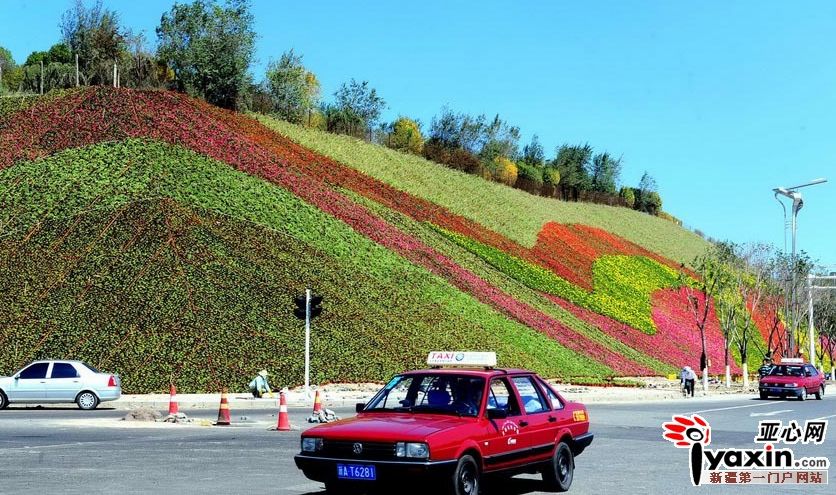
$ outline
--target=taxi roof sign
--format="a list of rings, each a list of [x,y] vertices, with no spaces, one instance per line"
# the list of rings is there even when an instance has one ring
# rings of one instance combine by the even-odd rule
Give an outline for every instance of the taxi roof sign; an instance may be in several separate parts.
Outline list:
[[[496,352],[469,352],[447,351],[433,351],[428,354],[427,364],[431,366],[456,366],[479,367],[487,367],[491,368],[496,366]]]
[[[780,362],[782,364],[805,364],[805,362],[803,358],[782,358]]]

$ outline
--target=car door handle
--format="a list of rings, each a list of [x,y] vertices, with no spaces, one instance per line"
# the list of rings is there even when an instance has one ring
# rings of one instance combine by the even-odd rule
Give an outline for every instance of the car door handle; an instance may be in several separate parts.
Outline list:
[[[548,419],[549,422],[553,422],[552,423],[557,421],[557,418],[553,416],[549,416]]]
[[[526,421],[520,421],[519,424],[520,427],[524,427],[528,426],[529,423]]]

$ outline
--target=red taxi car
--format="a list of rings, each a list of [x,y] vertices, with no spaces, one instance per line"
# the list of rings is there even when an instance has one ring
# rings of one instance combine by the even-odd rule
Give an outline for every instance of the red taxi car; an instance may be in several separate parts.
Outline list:
[[[825,391],[824,376],[814,366],[797,358],[784,358],[779,364],[773,365],[767,374],[760,379],[759,384],[760,399],[766,399],[770,396],[789,397],[795,397],[800,400],[804,400],[809,395],[815,395],[816,399],[821,400]]]
[[[495,368],[495,353],[432,352],[427,362],[435,368],[408,372],[396,376],[366,404],[357,404],[357,417],[311,428],[302,434],[300,455],[295,456],[296,464],[308,478],[325,483],[327,493],[374,490],[397,483],[401,487],[425,485],[459,495],[477,495],[483,475],[494,474],[541,473],[551,490],[568,491],[573,479],[574,460],[593,440],[586,409],[582,404],[567,401],[544,380],[531,371]],[[447,364],[475,366],[470,368],[440,368]]]

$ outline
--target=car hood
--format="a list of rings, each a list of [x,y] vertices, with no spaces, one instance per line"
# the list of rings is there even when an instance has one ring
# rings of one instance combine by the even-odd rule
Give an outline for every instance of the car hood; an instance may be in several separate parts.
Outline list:
[[[372,413],[364,413],[356,417],[318,426],[306,431],[304,436],[319,436],[331,439],[371,439],[383,441],[412,440],[420,440],[435,433],[476,421],[477,418],[430,414]]]

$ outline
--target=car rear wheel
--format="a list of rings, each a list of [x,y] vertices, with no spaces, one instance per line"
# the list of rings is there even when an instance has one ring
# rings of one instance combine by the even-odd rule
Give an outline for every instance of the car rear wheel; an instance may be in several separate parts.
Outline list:
[[[815,394],[815,398],[818,400],[822,400],[823,397],[825,392],[824,387],[824,385],[821,385],[818,390]]]
[[[5,395],[1,390],[0,393],[0,410],[4,409],[9,405],[9,401]]]
[[[574,459],[572,452],[568,445],[564,442],[560,442],[556,448],[552,458],[547,467],[543,472],[543,479],[550,489],[560,492],[568,491],[573,481]]]
[[[79,408],[83,410],[92,410],[96,408],[99,404],[99,400],[96,395],[88,391],[86,391],[79,394],[76,399],[76,402]]]
[[[797,397],[798,400],[800,401],[804,401],[806,397],[807,392],[806,389],[802,389],[802,390]]]
[[[459,460],[454,473],[452,492],[455,495],[478,495],[480,487],[480,475],[478,466],[473,456],[469,455],[464,455]]]

